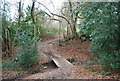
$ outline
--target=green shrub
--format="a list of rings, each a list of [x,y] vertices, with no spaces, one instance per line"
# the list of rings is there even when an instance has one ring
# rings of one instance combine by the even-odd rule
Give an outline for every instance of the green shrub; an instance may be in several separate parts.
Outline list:
[[[38,43],[37,38],[33,37],[31,37],[31,32],[27,30],[27,31],[22,32],[22,35],[19,36],[20,40],[20,43],[22,47],[21,53],[19,54],[18,55],[18,61],[21,66],[22,67],[26,69],[27,68],[29,68],[36,64],[37,64],[37,58],[38,54],[37,49],[37,41]]]
[[[25,31],[20,35],[19,36],[19,40],[18,38],[19,41],[18,42],[19,44],[22,48],[20,53],[15,56],[15,57],[8,60],[3,61],[3,66],[2,67],[7,70],[20,70],[20,68],[24,69],[28,69],[32,67],[34,65],[38,63],[38,59],[37,58],[38,54],[37,49],[37,39],[36,38],[32,38],[30,34],[31,34],[30,31]]]
[[[4,71],[3,72],[10,70],[17,70],[17,71],[21,70],[20,66],[18,62],[18,58],[16,57],[17,58],[13,58],[6,60],[5,59],[2,63],[2,68],[4,68]]]
[[[80,27],[82,27],[81,32],[84,34],[88,34],[92,39],[90,46],[90,50],[94,59],[100,64],[103,69],[103,70],[108,71],[114,71],[119,72],[120,66],[120,59],[119,61],[120,55],[120,41],[120,26],[118,22],[118,14],[117,14],[119,9],[118,8],[118,3],[112,2],[113,3],[108,2],[104,3],[104,2],[95,3],[97,2],[92,2],[90,3],[86,3],[81,6],[82,8],[81,12],[84,18],[84,20],[82,24],[80,24]]]

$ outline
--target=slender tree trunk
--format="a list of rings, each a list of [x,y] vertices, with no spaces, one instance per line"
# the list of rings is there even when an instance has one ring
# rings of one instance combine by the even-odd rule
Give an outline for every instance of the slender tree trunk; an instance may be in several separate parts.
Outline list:
[[[61,34],[61,28],[62,24],[61,26],[62,22],[59,22],[59,47],[61,44],[60,40]]]
[[[21,21],[22,12],[21,5],[21,0],[20,1],[18,4],[18,27],[20,27]],[[13,41],[13,44],[15,42],[18,36],[19,30],[17,28],[16,33],[16,35]]]
[[[21,0],[19,3],[18,15],[19,13],[18,22],[19,27],[20,26],[21,20],[20,19],[22,14],[21,11]]]
[[[8,27],[8,31],[9,43],[9,53],[12,54],[13,54],[13,48],[12,39],[11,41],[12,37],[11,33],[12,33],[10,29]]]
[[[74,39],[78,39],[79,37],[78,33],[76,31],[76,25],[74,25],[73,28],[73,37]]]
[[[40,37],[39,27],[36,22],[35,19],[34,10],[35,2],[33,2],[32,5],[31,11],[31,15],[34,26],[34,36],[36,37]]]
[[[78,38],[79,35],[77,34],[76,30],[76,26],[77,22],[76,24],[77,20],[78,19],[74,19],[72,8],[72,4],[69,0],[70,9],[71,17],[70,15],[71,19],[70,17],[71,21],[71,25],[72,37],[74,39]]]

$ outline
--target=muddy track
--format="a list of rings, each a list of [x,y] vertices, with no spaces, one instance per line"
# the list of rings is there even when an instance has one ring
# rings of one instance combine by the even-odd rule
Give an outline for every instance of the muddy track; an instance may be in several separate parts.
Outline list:
[[[45,42],[40,43],[39,47],[38,45],[38,50],[41,54],[42,58],[48,59],[49,62],[51,59],[58,68],[56,69],[52,69],[52,70],[48,72],[48,71],[43,73],[39,73],[23,78],[26,79],[64,79],[68,78],[69,75],[70,77],[71,71],[71,67],[73,67],[73,65],[65,59],[60,56],[56,55],[54,50],[52,46],[52,43],[56,42],[60,39],[56,39],[52,40]]]

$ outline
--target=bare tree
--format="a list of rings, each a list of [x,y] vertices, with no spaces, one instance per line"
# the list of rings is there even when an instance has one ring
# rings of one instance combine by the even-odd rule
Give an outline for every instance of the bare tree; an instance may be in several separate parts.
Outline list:
[[[36,22],[35,20],[35,16],[34,12],[35,2],[33,0],[31,10],[31,15],[34,26],[34,35],[35,37],[39,37],[40,36],[39,27]]]
[[[68,9],[69,10],[67,14],[71,14],[66,16],[64,12],[61,12],[62,15],[57,14],[53,13],[49,10],[49,8],[46,7],[45,5],[39,2],[36,2],[44,7],[48,10],[49,13],[45,12],[46,15],[48,15],[49,17],[53,18],[53,17],[58,17],[58,20],[60,18],[64,19],[67,23],[69,25],[67,26],[67,30],[68,30],[68,26],[70,26],[70,28],[72,32],[72,35],[71,38],[78,38],[78,35],[76,31],[76,24],[77,24],[78,14],[79,14],[79,12],[76,13],[75,14],[73,13],[73,9],[75,6],[77,8],[79,7],[79,3],[74,4],[74,3],[72,4],[72,2],[69,1],[68,5],[69,4],[69,7],[66,8],[70,8]],[[62,11],[62,10],[61,10]],[[50,13],[50,14],[49,14]],[[68,31],[67,32],[68,32]]]
[[[79,7],[79,3],[77,3],[73,2],[75,3],[71,2],[68,0],[69,2],[70,12],[70,19],[71,25],[70,23],[71,28],[70,26],[72,32],[72,36],[76,38],[78,38],[78,35],[76,31],[76,26],[79,12],[74,13],[73,11],[75,6],[76,8],[75,9]]]

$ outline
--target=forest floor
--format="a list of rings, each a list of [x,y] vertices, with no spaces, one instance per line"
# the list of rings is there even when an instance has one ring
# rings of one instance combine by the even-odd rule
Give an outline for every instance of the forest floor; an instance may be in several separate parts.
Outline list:
[[[81,40],[72,40],[68,42],[66,42],[62,41],[60,45],[58,43],[59,38],[48,38],[48,39],[41,42],[39,46],[38,44],[38,51],[39,51],[41,55],[38,57],[39,62],[38,66],[33,67],[31,70],[25,71],[10,71],[8,75],[6,74],[4,74],[4,77],[10,77],[15,74],[21,75],[21,76],[17,78],[22,79],[111,79],[118,78],[119,75],[115,74],[110,75],[106,76],[102,74],[101,73],[100,67],[99,65],[95,65],[91,63],[92,58],[91,57],[89,51],[89,46],[90,42],[89,41],[81,42]],[[61,68],[56,67],[56,65],[51,61],[52,60],[42,53],[46,51],[48,52],[52,51],[53,55],[60,56],[63,58],[68,59],[70,63],[74,66],[71,67]],[[9,75],[11,76],[8,76]]]

